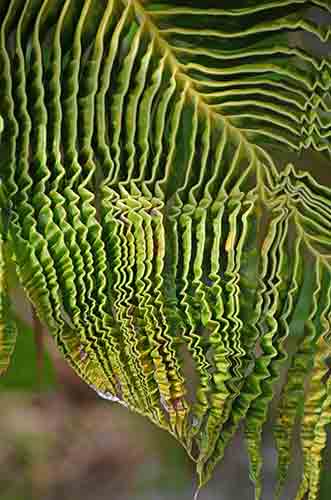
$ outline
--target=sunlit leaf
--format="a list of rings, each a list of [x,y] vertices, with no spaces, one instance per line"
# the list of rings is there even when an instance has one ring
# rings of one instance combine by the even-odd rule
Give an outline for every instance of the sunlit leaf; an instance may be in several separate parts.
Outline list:
[[[279,493],[285,481],[291,457],[291,441],[298,408],[302,407],[302,442],[304,469],[298,498],[317,499],[326,428],[330,421],[327,358],[330,349],[331,189],[316,178],[314,165],[304,173],[296,165],[309,148],[330,163],[331,64],[327,51],[311,49],[307,39],[326,47],[331,34],[329,0],[218,1],[176,0],[6,0],[0,4],[0,110],[2,131],[0,144],[1,210],[7,215],[2,227],[22,285],[39,316],[76,372],[105,399],[120,402],[171,432],[196,460],[200,486],[208,480],[240,423],[244,423],[251,477],[256,487],[256,498],[262,498],[262,433],[282,370],[289,366],[281,394],[274,432],[279,453]],[[291,152],[293,159],[284,166],[283,157],[269,151]],[[304,302],[301,291],[307,288],[307,273],[312,286]],[[293,356],[288,361],[287,341],[292,341]]]

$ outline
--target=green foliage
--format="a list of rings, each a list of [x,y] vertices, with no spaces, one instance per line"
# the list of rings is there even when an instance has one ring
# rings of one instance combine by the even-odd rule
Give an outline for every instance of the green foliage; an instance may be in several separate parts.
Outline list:
[[[0,6],[0,114],[3,121],[0,148],[2,246],[15,262],[19,278],[38,314],[77,373],[103,397],[123,403],[172,433],[195,458],[201,486],[207,481],[240,423],[244,422],[251,477],[256,486],[256,499],[261,497],[262,433],[282,367],[289,363],[274,428],[279,457],[279,493],[288,473],[294,424],[300,416],[304,469],[297,499],[317,499],[326,429],[331,417],[331,390],[327,358],[330,354],[331,274],[331,189],[291,164],[281,169],[278,155],[268,151],[294,152],[297,159],[309,148],[330,162],[331,59],[314,53],[304,41],[310,37],[325,45],[330,38],[329,0],[257,0],[247,1],[186,0],[150,1],[128,0],[6,0]],[[8,301],[1,298],[1,365],[7,365],[15,339]],[[6,261],[1,259],[2,297],[6,297]],[[309,279],[308,301],[301,300]],[[316,23],[316,9],[326,22]],[[293,328],[300,306],[300,324]],[[288,360],[288,341],[294,351]]]
[[[43,354],[41,372],[36,361],[38,356],[36,349],[36,345],[33,332],[29,326],[20,320],[16,321],[18,337],[16,345],[9,368],[3,377],[0,378],[0,391],[22,391],[27,392],[39,390],[45,390],[55,386],[55,376],[54,369],[46,350]]]

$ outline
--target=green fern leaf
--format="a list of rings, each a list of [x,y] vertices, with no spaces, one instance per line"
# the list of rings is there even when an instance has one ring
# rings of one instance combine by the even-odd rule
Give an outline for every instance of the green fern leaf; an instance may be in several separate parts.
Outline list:
[[[282,169],[276,151],[293,152],[298,159],[308,148],[330,161],[331,57],[316,54],[305,41],[309,37],[328,48],[331,7],[329,0],[260,0],[229,2],[182,0],[155,1],[123,0],[5,0],[0,6],[0,164],[2,213],[1,240],[0,366],[7,366],[16,336],[9,309],[5,254],[11,255],[29,299],[73,368],[101,397],[122,403],[173,434],[197,463],[200,487],[208,480],[240,423],[244,423],[251,477],[255,484],[257,500],[262,494],[262,434],[282,371],[286,368],[288,357],[287,342],[293,339],[296,344],[282,388],[274,430],[279,456],[279,494],[284,484],[290,460],[293,430],[300,402],[305,397],[301,428],[304,469],[298,498],[318,499],[322,452],[330,419],[330,385],[327,359],[330,354],[331,189],[291,164]],[[305,305],[301,333],[294,339],[293,326],[307,281],[306,264],[311,270],[310,302]],[[323,12],[326,22],[317,23],[313,12]]]

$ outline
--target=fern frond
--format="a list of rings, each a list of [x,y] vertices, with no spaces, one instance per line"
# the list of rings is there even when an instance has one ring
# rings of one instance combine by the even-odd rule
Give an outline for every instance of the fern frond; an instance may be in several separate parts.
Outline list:
[[[206,483],[242,421],[257,498],[262,496],[262,434],[279,381],[288,359],[287,342],[293,338],[293,324],[306,292],[311,298],[304,306],[301,334],[296,338],[295,355],[290,356],[286,382],[282,388],[274,430],[279,454],[279,493],[286,479],[291,453],[291,442],[299,404],[305,398],[302,421],[303,477],[298,499],[308,492],[312,500],[317,499],[322,454],[330,412],[329,373],[326,362],[330,349],[331,190],[309,173],[304,173],[291,164],[281,170],[277,155],[271,157],[272,149],[294,152],[297,157],[310,148],[330,161],[331,58],[314,52],[304,40],[311,37],[325,48],[330,38],[331,6],[329,0],[285,0],[225,2],[185,0],[5,0],[0,6],[0,177],[7,199],[1,199],[1,210],[11,207],[5,236],[21,282],[37,313],[76,372],[101,396],[124,404],[173,434],[192,455],[195,446],[200,485]],[[1,312],[0,362],[7,364],[15,336],[4,299]],[[314,9],[324,13],[326,22],[315,22]],[[306,265],[310,266],[311,290],[307,290]],[[1,260],[1,277],[7,272],[6,260]]]

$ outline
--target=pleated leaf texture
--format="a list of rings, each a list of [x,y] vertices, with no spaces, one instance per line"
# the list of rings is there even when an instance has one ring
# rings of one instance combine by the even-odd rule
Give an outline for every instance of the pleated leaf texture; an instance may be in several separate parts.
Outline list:
[[[196,462],[200,487],[207,482],[239,427],[243,428],[257,500],[262,496],[262,433],[273,404],[277,403],[273,425],[278,457],[278,497],[287,479],[296,422],[300,422],[303,471],[296,499],[317,500],[328,427],[331,421],[330,342],[331,306],[331,188],[315,172],[316,164],[302,172],[296,163],[310,151],[319,156],[330,169],[331,129],[330,0],[0,0],[0,192],[1,214],[0,259],[0,372],[6,371],[16,340],[15,316],[8,287],[8,267],[12,260],[29,300],[75,371],[104,398],[122,403],[173,434]],[[294,159],[280,167],[281,153]]]

